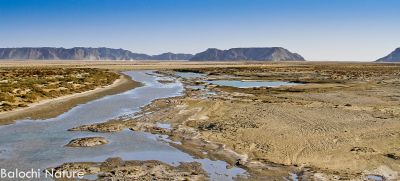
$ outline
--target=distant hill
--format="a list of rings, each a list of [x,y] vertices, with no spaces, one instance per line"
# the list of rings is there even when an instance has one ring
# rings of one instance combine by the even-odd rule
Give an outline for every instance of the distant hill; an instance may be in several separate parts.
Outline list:
[[[300,55],[289,51],[283,48],[279,47],[268,47],[266,48],[234,48],[227,50],[221,50],[213,48],[208,49],[205,51],[194,55],[190,60],[193,61],[241,61],[239,60],[248,61],[305,61],[305,59]]]
[[[384,57],[377,60],[375,61],[378,62],[400,62],[400,48],[398,48],[392,52],[388,55]]]
[[[154,60],[188,60],[192,58],[194,56],[191,54],[176,54],[169,52],[168,53],[164,53],[159,55],[155,55],[151,56],[151,59]]]
[[[169,52],[158,55],[150,55],[138,53],[134,53],[128,50],[107,48],[103,47],[99,48],[76,47],[68,49],[64,48],[44,47],[25,47],[23,48],[0,48],[0,59],[36,60],[181,60],[204,61],[234,61],[238,60],[249,61],[304,61],[304,58],[298,54],[289,51],[281,47],[263,48],[234,48],[227,50],[221,50],[213,48],[208,49],[205,51],[195,55],[187,54],[177,54]]]
[[[190,59],[194,55],[188,54],[181,54],[167,53],[156,55],[151,56],[146,54],[134,53],[128,50],[121,49],[103,48],[95,48],[77,47],[69,49],[62,48],[46,47],[25,47],[23,48],[0,48],[0,59],[18,59],[41,60],[186,60]]]

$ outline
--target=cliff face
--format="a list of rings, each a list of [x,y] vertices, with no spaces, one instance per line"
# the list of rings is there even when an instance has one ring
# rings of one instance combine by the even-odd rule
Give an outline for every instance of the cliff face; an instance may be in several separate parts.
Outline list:
[[[241,61],[239,60],[248,61],[304,61],[304,58],[298,54],[289,51],[283,48],[279,47],[273,47],[269,48],[234,48],[227,50],[221,50],[213,48],[197,54],[189,60],[196,61]]]
[[[392,52],[388,55],[384,57],[377,60],[376,62],[400,62],[400,48],[398,48]]]
[[[180,54],[166,53],[164,54],[151,56],[146,54],[133,53],[130,51],[122,49],[100,48],[93,48],[77,47],[69,49],[61,48],[45,47],[33,48],[27,47],[29,48],[0,48],[0,59],[19,59],[42,60],[187,60],[193,56],[189,54]]]

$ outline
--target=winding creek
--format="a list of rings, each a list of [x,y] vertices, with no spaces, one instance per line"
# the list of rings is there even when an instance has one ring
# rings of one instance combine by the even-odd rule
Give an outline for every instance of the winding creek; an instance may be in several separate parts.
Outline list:
[[[71,132],[67,129],[82,125],[103,122],[112,119],[126,116],[130,116],[139,111],[141,107],[146,105],[157,99],[181,95],[184,89],[182,84],[178,80],[174,83],[162,84],[157,81],[158,77],[151,73],[151,71],[131,71],[123,73],[130,76],[135,80],[144,84],[144,86],[133,89],[120,94],[112,95],[77,106],[70,110],[54,118],[43,120],[22,120],[10,125],[0,126],[0,167],[10,170],[18,168],[19,170],[42,169],[57,166],[65,162],[86,161],[91,161],[100,162],[110,157],[120,157],[125,160],[159,160],[176,166],[180,162],[187,162],[196,161],[201,163],[203,167],[209,174],[212,180],[229,180],[238,175],[246,175],[245,170],[236,167],[227,169],[227,164],[222,161],[214,161],[206,159],[195,159],[190,155],[179,150],[171,146],[164,141],[160,140],[158,136],[147,133],[127,130],[115,133]],[[102,136],[111,142],[105,145],[91,148],[72,148],[64,146],[72,139],[90,136]]]

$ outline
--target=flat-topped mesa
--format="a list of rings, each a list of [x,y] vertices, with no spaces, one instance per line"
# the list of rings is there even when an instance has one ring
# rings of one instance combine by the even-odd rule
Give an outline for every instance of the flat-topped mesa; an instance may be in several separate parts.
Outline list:
[[[115,49],[102,47],[98,48],[82,47],[76,47],[68,49],[64,48],[46,47],[24,47],[22,48],[0,48],[0,59],[8,59],[31,60],[186,60],[190,59],[194,55],[188,54],[182,54],[166,53],[158,55],[150,55],[138,53],[134,53],[128,50],[120,49]]]
[[[388,55],[384,57],[377,60],[375,61],[378,62],[400,62],[400,48],[398,48],[392,52]]]
[[[279,47],[267,47],[263,48],[234,48],[227,50],[221,50],[213,48],[210,48],[203,52],[199,53],[195,55],[189,60],[194,61],[305,61],[305,59],[300,55],[296,53],[291,52],[286,49]]]

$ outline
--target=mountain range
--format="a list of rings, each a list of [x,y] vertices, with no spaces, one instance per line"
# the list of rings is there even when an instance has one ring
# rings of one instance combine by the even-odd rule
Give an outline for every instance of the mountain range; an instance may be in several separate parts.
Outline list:
[[[226,50],[221,50],[214,48],[210,48],[194,55],[191,54],[175,53],[168,52],[157,55],[151,55],[140,53],[134,53],[128,50],[102,47],[98,48],[84,47],[76,47],[68,49],[66,48],[44,47],[23,47],[21,48],[0,48],[0,59],[17,60],[179,60],[202,61],[306,61],[303,57],[297,53],[293,53],[286,49],[281,47],[271,47],[239,48],[233,48]],[[386,56],[375,61],[377,62],[400,62],[400,48],[398,48]]]
[[[194,55],[188,54],[183,54],[165,53],[158,55],[150,55],[138,53],[134,53],[128,50],[120,49],[105,48],[105,47],[100,48],[96,48],[76,47],[68,49],[64,48],[44,47],[25,47],[23,48],[0,48],[0,59],[19,59],[42,60],[186,60],[190,59]]]
[[[196,54],[189,60],[194,61],[234,61],[238,60],[249,61],[303,61],[305,60],[301,55],[291,52],[286,49],[279,47],[268,47],[264,48],[234,48],[227,50],[221,50],[213,48],[207,49],[206,51]]]
[[[208,49],[205,51],[194,55],[190,54],[180,54],[170,53],[170,52],[157,55],[150,55],[139,53],[134,53],[128,50],[107,48],[104,47],[98,48],[76,47],[68,49],[64,48],[46,47],[24,47],[22,48],[0,48],[0,59],[32,60],[180,60],[203,61],[304,61],[304,58],[298,54],[289,51],[281,47],[263,48],[234,48],[227,50],[221,50],[213,48]]]
[[[392,52],[388,55],[384,57],[377,60],[375,61],[378,62],[400,62],[400,48],[398,48]]]

